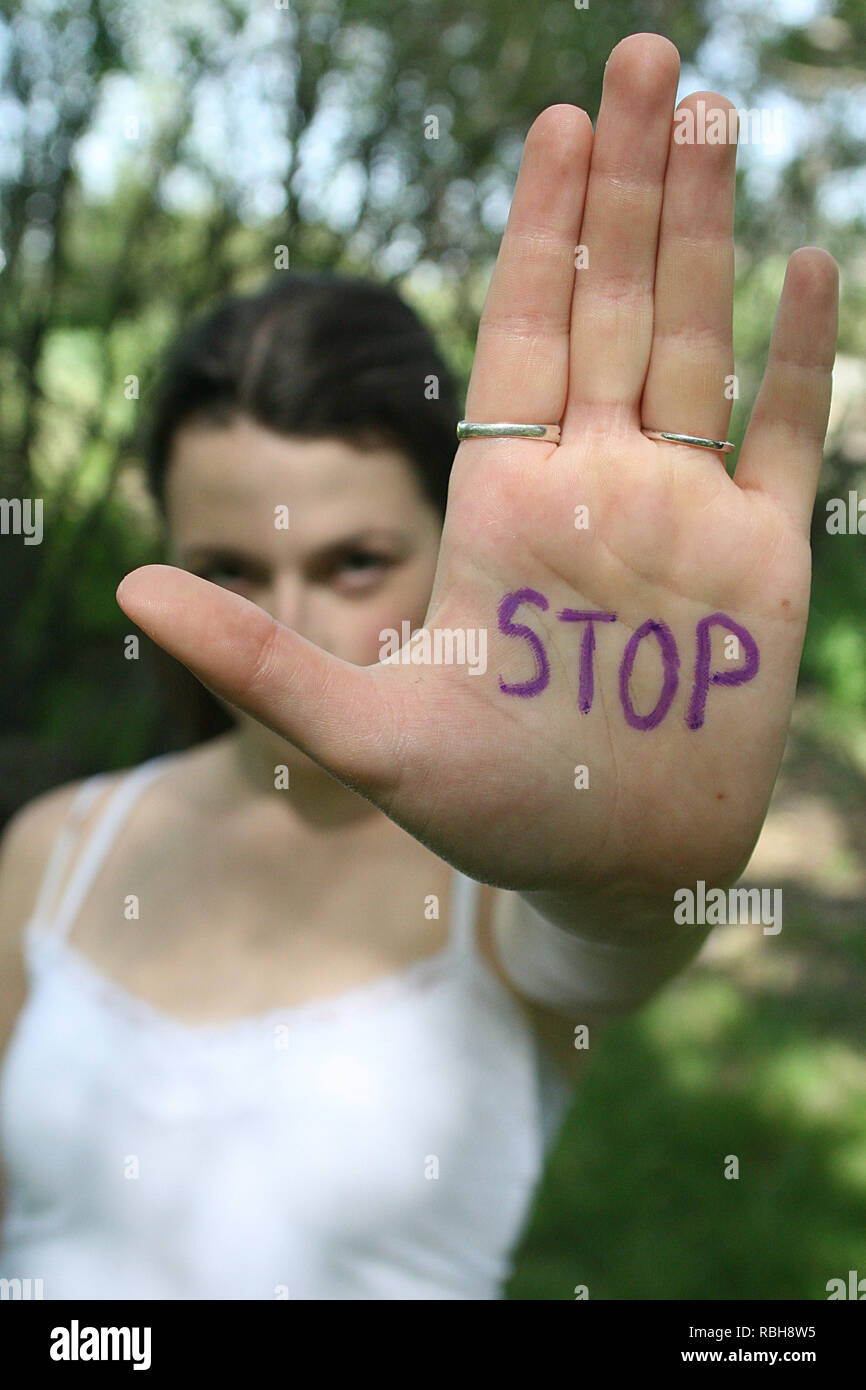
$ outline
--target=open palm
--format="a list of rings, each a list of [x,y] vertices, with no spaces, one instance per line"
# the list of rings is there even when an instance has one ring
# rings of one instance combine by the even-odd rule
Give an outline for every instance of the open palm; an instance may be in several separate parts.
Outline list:
[[[465,440],[457,449],[426,631],[486,634],[486,668],[400,659],[361,669],[326,653],[239,597],[171,567],[148,566],[124,580],[118,599],[131,618],[217,692],[275,729],[445,859],[478,879],[516,890],[582,891],[615,883],[652,893],[696,879],[730,883],[745,866],[765,815],[787,732],[807,616],[810,582],[809,530],[828,412],[836,327],[837,271],[832,257],[814,247],[796,252],[789,262],[766,374],[733,478],[718,452],[648,439],[640,427],[725,439],[731,411],[734,144],[677,143],[674,110],[679,64],[674,46],[656,35],[635,35],[618,45],[608,63],[596,133],[584,111],[565,104],[543,110],[528,134],[513,202],[484,309],[465,412],[468,420],[563,424],[560,444],[524,439]],[[729,108],[724,98],[706,92],[687,98],[681,108]]]

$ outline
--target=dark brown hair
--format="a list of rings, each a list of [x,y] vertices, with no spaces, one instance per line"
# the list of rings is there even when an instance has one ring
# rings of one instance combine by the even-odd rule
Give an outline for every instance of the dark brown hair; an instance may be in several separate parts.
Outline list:
[[[333,436],[362,444],[386,439],[398,446],[416,467],[425,492],[444,516],[449,474],[457,445],[458,407],[456,385],[425,325],[391,287],[330,272],[285,271],[256,293],[227,295],[209,313],[193,322],[169,350],[153,403],[145,449],[150,485],[161,505],[173,437],[182,424],[198,418],[225,424],[241,414],[279,434],[309,438]]]

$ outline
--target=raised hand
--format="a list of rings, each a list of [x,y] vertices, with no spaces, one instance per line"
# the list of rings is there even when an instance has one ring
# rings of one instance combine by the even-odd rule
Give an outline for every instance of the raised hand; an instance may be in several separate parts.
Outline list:
[[[656,35],[634,35],[617,46],[608,62],[596,135],[586,114],[569,104],[547,108],[529,130],[510,214],[482,316],[465,414],[469,420],[563,424],[560,444],[523,439],[465,440],[456,452],[435,579],[424,629],[487,633],[487,667],[482,675],[451,664],[388,662],[360,669],[324,652],[243,599],[180,570],[151,565],[126,577],[117,595],[125,612],[209,687],[276,730],[445,859],[478,879],[522,892],[589,894],[616,886],[654,897],[691,880],[730,883],[747,863],[766,811],[789,724],[810,596],[809,528],[827,420],[836,328],[837,270],[831,257],[815,247],[794,252],[788,266],[767,369],[733,478],[718,452],[648,439],[641,427],[725,439],[731,411],[734,146],[676,142],[673,121],[679,62],[674,46]],[[729,108],[724,98],[703,92],[683,105]]]

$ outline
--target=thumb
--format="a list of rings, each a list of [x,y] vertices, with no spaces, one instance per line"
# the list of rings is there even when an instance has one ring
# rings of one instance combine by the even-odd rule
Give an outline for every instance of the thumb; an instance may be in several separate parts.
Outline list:
[[[401,745],[398,684],[380,666],[360,667],[337,658],[281,624],[252,602],[186,571],[167,565],[146,565],[125,576],[115,594],[122,610],[154,641],[182,663],[212,691],[290,741],[341,782],[373,800],[392,789],[399,780],[398,752]]]

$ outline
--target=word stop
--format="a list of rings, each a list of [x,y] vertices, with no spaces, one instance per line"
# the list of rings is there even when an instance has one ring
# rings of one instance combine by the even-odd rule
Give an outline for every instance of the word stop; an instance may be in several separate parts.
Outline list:
[[[634,729],[649,730],[658,726],[667,715],[679,685],[680,655],[673,633],[664,621],[649,619],[632,633],[625,646],[619,667],[619,695],[625,719]],[[696,653],[692,691],[685,714],[685,723],[692,730],[700,729],[704,721],[710,685],[737,686],[752,680],[759,670],[759,654],[757,644],[747,629],[721,611],[700,619],[696,626]],[[550,607],[545,596],[535,589],[525,588],[504,595],[498,606],[498,630],[506,636],[521,638],[528,643],[537,664],[533,679],[509,685],[499,678],[500,689],[506,694],[522,697],[538,696],[549,684],[550,666],[542,641],[530,627],[511,621],[521,604],[533,604],[544,612]],[[562,622],[582,624],[579,661],[578,706],[582,713],[588,713],[592,706],[594,691],[593,665],[596,642],[596,624],[611,624],[617,621],[616,613],[564,608],[555,615]],[[641,643],[651,639],[658,645],[661,671],[661,690],[654,708],[644,715],[635,710],[630,693],[631,676]],[[738,639],[745,653],[745,664],[734,669],[711,671],[712,629],[721,627]]]

